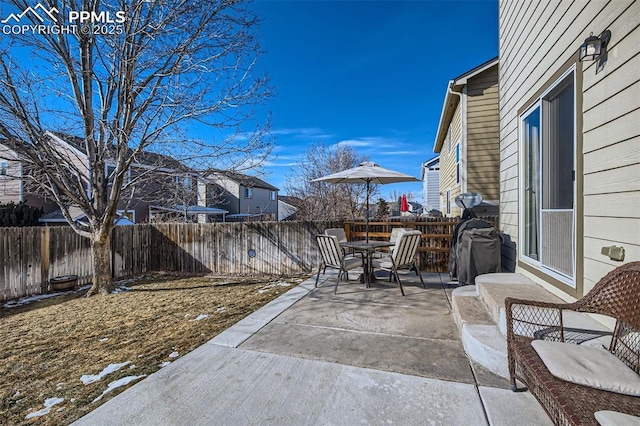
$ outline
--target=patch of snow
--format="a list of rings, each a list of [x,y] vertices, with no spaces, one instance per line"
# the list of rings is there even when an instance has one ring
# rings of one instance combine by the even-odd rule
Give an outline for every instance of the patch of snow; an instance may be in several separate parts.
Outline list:
[[[21,395],[20,391],[16,391],[12,397],[12,399],[15,399]]]
[[[105,395],[110,392],[119,387],[125,386],[133,381],[137,380],[141,378],[146,377],[146,375],[142,375],[138,376],[130,376],[124,377],[118,380],[109,383],[107,389],[103,391],[101,395],[92,401],[94,403],[100,400]]]
[[[216,309],[217,314],[218,313],[222,313],[226,311],[228,309],[225,307],[220,307]]]
[[[56,388],[57,390],[61,390],[65,384],[65,382],[60,382],[62,383],[58,383]]]
[[[132,290],[131,287],[128,287],[124,285],[118,285],[112,292],[112,294],[116,294],[129,291]]]
[[[276,287],[290,287],[292,284],[288,282],[282,281],[275,283],[270,283],[258,290],[258,293],[262,294]]]
[[[129,369],[134,369],[137,367],[133,364],[129,366]]]
[[[69,291],[62,292],[56,292],[22,297],[18,299],[9,301],[3,304],[3,307],[8,309],[22,306],[39,301],[55,297],[64,294],[69,294]],[[88,290],[90,287],[90,285],[86,285],[75,288],[74,293]]]
[[[172,362],[170,361],[165,361],[158,365],[161,368],[163,368],[167,366]]]
[[[179,357],[179,353],[176,351],[175,351],[170,354],[169,353],[169,358],[175,358]]]
[[[111,364],[104,369],[97,375],[82,375],[80,379],[83,384],[87,385],[95,382],[101,380],[105,376],[113,372],[117,371],[123,367],[131,363],[131,361],[127,361],[119,364]]]
[[[55,398],[49,398],[44,401],[45,408],[38,411],[28,414],[25,418],[25,420],[46,415],[50,412],[52,407],[63,402],[64,402],[64,398],[53,397]]]
[[[103,338],[102,338],[97,341],[101,342],[105,342],[109,340],[109,338],[107,337]]]
[[[207,314],[200,314],[199,316],[195,318],[195,321],[200,321],[209,317],[209,315]]]

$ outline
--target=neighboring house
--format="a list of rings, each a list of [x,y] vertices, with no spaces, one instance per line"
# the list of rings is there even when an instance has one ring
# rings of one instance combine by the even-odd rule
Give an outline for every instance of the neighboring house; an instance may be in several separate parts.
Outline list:
[[[439,154],[440,180],[439,190],[440,196],[440,209],[445,216],[455,217],[461,215],[461,209],[454,202],[456,195],[467,192],[479,192],[483,197],[484,201],[480,212],[486,214],[498,214],[500,187],[499,114],[498,105],[498,58],[494,58],[450,81],[448,85],[434,146],[434,152]]]
[[[195,173],[191,172],[179,162],[169,157],[153,153],[144,152],[136,156],[136,162],[131,166],[127,179],[135,179],[144,176],[135,192],[135,197],[129,200],[124,198],[119,205],[118,215],[137,223],[146,222],[148,218],[150,205],[156,204],[172,207],[182,204],[195,204],[197,200],[196,180]],[[0,202],[21,201],[35,207],[43,207],[45,214],[39,221],[46,224],[64,224],[66,221],[57,205],[30,186],[26,167],[12,151],[0,144],[0,173],[6,169],[5,175],[0,175]],[[46,132],[48,136],[58,151],[64,156],[72,160],[78,170],[86,172],[87,178],[86,185],[88,191],[88,159],[82,138]],[[104,171],[107,177],[115,168],[115,163],[109,164],[108,160]],[[72,205],[70,212],[74,218],[79,220],[83,217]],[[8,160],[12,155],[15,161]]]
[[[423,189],[424,211],[428,212],[432,210],[440,210],[440,191],[439,187],[440,183],[440,161],[439,156],[423,163],[421,169],[421,179],[423,182]]]
[[[25,189],[22,163],[16,153],[0,143],[0,204],[5,204],[12,202],[16,203],[23,202],[33,207],[42,207],[45,214],[55,210],[55,205],[48,203],[40,197],[30,193]]]
[[[241,217],[254,217],[269,218],[275,221],[278,217],[278,188],[256,177],[234,172],[217,170],[206,173],[206,179],[214,185],[208,185],[205,196],[201,194],[201,202],[208,206],[224,209],[229,212],[228,218]]]
[[[278,221],[289,220],[295,220],[297,216],[296,214],[300,207],[300,205],[303,201],[296,197],[288,196],[284,196],[278,195]]]
[[[417,202],[412,201],[408,201],[409,211],[411,213],[415,215],[420,215],[424,212],[424,208],[423,205]]]
[[[589,291],[604,275],[622,263],[603,254],[601,249],[612,246],[625,247],[624,262],[640,260],[640,28],[640,1],[618,0],[614,1],[540,2],[501,0],[499,5],[500,89],[500,228],[511,241],[510,249],[503,253],[503,259],[515,266],[517,271],[529,276],[557,294],[579,298]],[[580,47],[591,34],[598,36],[606,30],[611,31],[604,55],[593,61],[579,61]]]

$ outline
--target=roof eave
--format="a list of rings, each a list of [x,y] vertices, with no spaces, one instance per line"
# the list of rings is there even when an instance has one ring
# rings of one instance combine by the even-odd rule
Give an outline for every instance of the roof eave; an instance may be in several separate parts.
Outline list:
[[[456,87],[454,80],[450,80],[448,84],[442,111],[439,123],[433,150],[436,154],[441,152],[448,129],[453,118],[454,113],[459,103],[460,97],[454,94],[453,92]],[[461,88],[455,91],[459,93]]]
[[[460,101],[460,96],[453,93],[462,93],[463,89],[467,84],[469,79],[499,64],[499,57],[496,57],[449,81],[437,133],[433,151],[437,154],[441,152],[448,129],[453,118],[454,113]]]

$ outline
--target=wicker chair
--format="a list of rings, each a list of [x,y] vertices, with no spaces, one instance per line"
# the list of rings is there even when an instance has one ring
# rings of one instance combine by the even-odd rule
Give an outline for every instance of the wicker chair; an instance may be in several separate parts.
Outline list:
[[[558,304],[509,298],[505,300],[507,328],[508,359],[512,390],[516,390],[516,379],[520,380],[538,400],[555,424],[566,425],[585,425],[598,424],[594,416],[597,411],[610,410],[640,416],[640,397],[611,392],[562,380],[551,374],[531,343],[536,339],[554,340],[570,344],[570,336],[574,330],[563,327],[563,311],[569,310],[578,312],[603,314],[615,318],[616,323],[608,350],[636,373],[640,375],[640,262],[632,262],[619,267],[602,278],[588,294],[574,303]]]

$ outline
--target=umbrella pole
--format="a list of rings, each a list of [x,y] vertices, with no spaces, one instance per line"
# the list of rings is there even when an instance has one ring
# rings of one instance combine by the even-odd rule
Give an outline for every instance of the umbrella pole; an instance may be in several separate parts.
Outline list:
[[[366,199],[366,214],[365,218],[366,224],[366,242],[368,245],[369,239],[369,200],[370,182],[371,181],[367,180]]]

